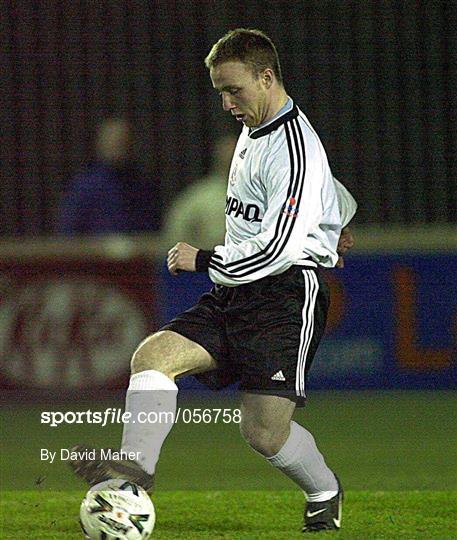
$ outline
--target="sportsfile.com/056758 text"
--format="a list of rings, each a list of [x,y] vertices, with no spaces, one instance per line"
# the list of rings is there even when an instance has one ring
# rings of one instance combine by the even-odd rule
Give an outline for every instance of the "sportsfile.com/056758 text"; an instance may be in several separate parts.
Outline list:
[[[41,424],[49,425],[51,427],[57,427],[62,424],[66,425],[73,424],[96,424],[103,427],[109,424],[122,424],[137,423],[141,424],[172,423],[176,423],[181,422],[185,424],[213,424],[220,422],[225,424],[241,422],[241,413],[240,409],[223,408],[184,408],[178,407],[175,413],[171,411],[141,411],[135,415],[129,412],[124,412],[119,408],[110,408],[100,411],[93,411],[89,409],[85,411],[42,411],[40,418]]]

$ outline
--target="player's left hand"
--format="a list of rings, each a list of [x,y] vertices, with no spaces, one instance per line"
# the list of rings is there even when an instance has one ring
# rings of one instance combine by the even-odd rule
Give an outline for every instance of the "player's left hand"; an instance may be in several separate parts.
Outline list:
[[[349,227],[344,227],[341,232],[341,234],[338,242],[337,251],[339,255],[338,261],[336,265],[337,268],[344,268],[344,260],[343,255],[350,249],[354,246],[354,239],[351,231]]]
[[[180,242],[168,251],[167,266],[170,273],[175,276],[177,275],[179,271],[185,271],[196,272],[196,260],[198,249],[184,242]]]

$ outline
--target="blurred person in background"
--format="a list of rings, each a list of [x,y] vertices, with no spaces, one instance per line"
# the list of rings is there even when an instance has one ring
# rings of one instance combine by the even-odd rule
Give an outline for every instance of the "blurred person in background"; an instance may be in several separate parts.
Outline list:
[[[134,140],[132,126],[125,118],[108,118],[101,123],[96,134],[95,147],[96,159],[71,180],[58,208],[56,233],[72,236],[155,231],[159,228],[158,202],[158,189],[149,179],[144,178],[137,163],[135,162],[133,152]]]
[[[237,139],[234,135],[226,135],[216,139],[212,156],[212,165],[209,174],[186,188],[178,195],[169,209],[163,233],[163,244],[169,247],[180,241],[198,244],[204,249],[211,249],[215,245],[223,244],[225,232],[225,209],[227,189],[227,179]]]

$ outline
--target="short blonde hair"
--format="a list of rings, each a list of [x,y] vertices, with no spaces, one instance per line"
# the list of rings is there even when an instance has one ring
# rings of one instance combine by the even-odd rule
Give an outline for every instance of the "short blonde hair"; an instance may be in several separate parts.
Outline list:
[[[209,69],[225,62],[237,60],[251,66],[255,77],[264,70],[268,68],[272,69],[278,82],[282,85],[283,81],[278,54],[275,46],[271,40],[266,34],[259,30],[239,28],[230,31],[215,43],[205,60],[205,65]]]

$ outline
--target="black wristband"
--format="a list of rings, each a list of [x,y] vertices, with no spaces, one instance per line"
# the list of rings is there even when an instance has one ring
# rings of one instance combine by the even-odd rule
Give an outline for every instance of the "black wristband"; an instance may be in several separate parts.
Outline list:
[[[213,256],[214,252],[213,250],[204,250],[200,249],[197,253],[196,260],[196,271],[199,272],[207,272],[208,270],[209,265],[211,257]]]

